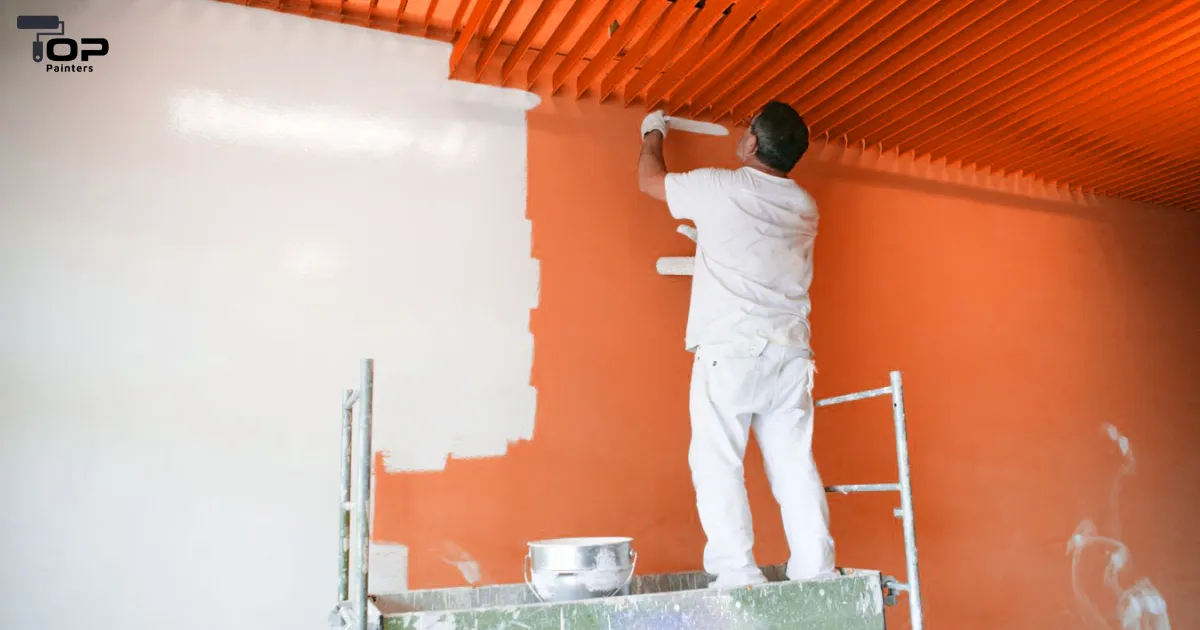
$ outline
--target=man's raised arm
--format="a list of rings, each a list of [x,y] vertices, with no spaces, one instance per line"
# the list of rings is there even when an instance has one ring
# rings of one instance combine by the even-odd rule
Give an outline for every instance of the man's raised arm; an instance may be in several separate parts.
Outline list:
[[[644,193],[661,201],[666,201],[665,180],[667,171],[662,152],[667,128],[665,117],[661,111],[657,111],[648,115],[644,120],[641,127],[642,137],[642,145],[638,167],[638,177],[639,189]]]

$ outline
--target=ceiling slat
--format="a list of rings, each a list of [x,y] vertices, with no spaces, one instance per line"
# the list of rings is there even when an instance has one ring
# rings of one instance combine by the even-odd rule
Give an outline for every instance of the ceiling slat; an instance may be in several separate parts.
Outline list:
[[[1173,194],[1168,197],[1171,199],[1170,205],[1183,208],[1189,208],[1194,211],[1200,203],[1200,190],[1191,190],[1193,191]],[[1156,197],[1144,195],[1139,195],[1138,201],[1146,203],[1157,203]]]
[[[982,106],[960,114],[958,123],[952,125],[949,121],[942,123],[928,141],[931,153],[938,153],[954,142],[953,138],[962,136],[956,131],[965,126],[971,129],[972,147],[989,147],[979,130],[988,125],[1015,118],[1026,111],[1024,105],[1031,97],[1053,89],[1053,85],[1068,80],[1071,73],[1076,73],[1089,64],[1096,68],[1095,62],[1122,48],[1127,41],[1135,40],[1146,31],[1162,23],[1170,21],[1186,8],[1172,0],[1161,0],[1158,4],[1144,3],[1147,20],[1133,28],[1129,28],[1125,16],[1111,17],[1107,27],[1087,32],[1087,37],[1082,37],[1072,46],[1061,52],[1058,59],[1051,63],[1045,63],[1036,71],[1027,71],[1018,76],[1010,89],[985,102]]]
[[[1158,196],[1163,195],[1175,197],[1189,195],[1200,191],[1200,187],[1195,180],[1194,174],[1200,167],[1200,161],[1194,160],[1179,164],[1172,175],[1154,176],[1150,179],[1113,188],[1125,196],[1141,201],[1148,201]]]
[[[676,57],[680,47],[694,36],[702,31],[699,23],[711,16],[713,12],[690,12],[676,32],[664,31],[666,44],[658,47],[645,58],[640,68],[635,68],[633,72],[625,82],[622,88],[622,102],[627,106],[637,97],[647,77],[647,68],[651,68],[650,73],[655,73]]]
[[[609,26],[617,9],[620,4],[620,0],[607,0],[604,5],[594,18],[583,35],[575,44],[566,57],[555,70],[552,76],[552,94],[557,92],[575,67],[582,59],[585,53],[593,46],[597,39]]]
[[[624,89],[624,98],[626,106],[640,93],[642,88],[654,78],[676,58],[690,51],[692,46],[702,45],[704,38],[722,17],[722,10],[718,9],[719,3],[709,2],[695,17],[688,26],[679,48],[663,47],[648,59],[641,69],[630,78]]]
[[[423,23],[426,28],[430,26],[436,9],[438,4],[438,0],[430,0],[424,17]]]
[[[504,4],[504,0],[500,0],[497,2],[491,3],[488,9],[485,13],[478,31],[478,35],[481,39],[487,37],[489,33],[489,28],[495,18],[496,14],[499,10],[500,6]]]
[[[898,105],[888,112],[888,122],[880,125],[878,120],[867,128],[866,134],[887,146],[893,146],[899,136],[961,100],[964,94],[970,94],[974,85],[987,86],[997,76],[1008,72],[1014,59],[1027,60],[1075,30],[1088,14],[1097,13],[1119,2],[1128,2],[1132,0],[1111,0],[1085,7],[1067,5],[1061,10],[1022,29],[1020,36],[1007,38],[992,50],[981,50],[964,64],[959,64],[952,74],[943,76],[930,87],[904,101],[904,106]],[[916,134],[911,134],[906,137],[906,143]],[[987,54],[996,50],[1001,54]]]
[[[602,78],[600,97],[602,101],[609,96],[617,86],[623,82],[631,70],[654,49],[654,44],[673,38],[694,13],[683,2],[673,2],[665,12],[661,14],[653,27],[641,37],[637,41],[623,59]]]
[[[919,40],[928,41],[928,47],[932,48],[940,39],[934,33],[937,28],[951,24],[949,20],[956,17],[962,22],[969,18],[963,10],[976,5],[980,16],[987,11],[987,3],[969,0],[950,0],[939,2],[910,22],[905,24],[880,44],[865,51],[838,72],[823,71],[821,76],[801,76],[791,72],[792,83],[779,90],[778,100],[793,104],[810,119],[816,118],[813,114],[817,105],[826,101],[841,90],[852,84],[862,84],[863,88],[879,81],[867,78],[870,72],[893,60],[900,64],[905,59],[899,53]],[[909,51],[909,57],[920,56],[915,51]],[[882,76],[887,77],[886,70]]]
[[[1003,138],[1045,124],[1056,117],[1067,116],[1085,106],[1093,99],[1120,91],[1117,84],[1137,72],[1146,72],[1148,62],[1163,63],[1169,61],[1158,51],[1178,51],[1178,44],[1197,40],[1200,35],[1200,10],[1174,31],[1169,31],[1161,37],[1153,37],[1138,45],[1124,47],[1112,59],[1081,69],[1072,80],[1065,80],[1043,90],[1033,91],[1013,103],[1019,114],[983,126],[974,133],[980,145],[994,147],[982,153],[982,159],[1004,156],[1006,160],[1015,157],[1010,153],[1006,153],[997,141]],[[1109,81],[1096,82],[1092,73],[1115,78]]]
[[[714,83],[726,77],[731,68],[737,68],[768,35],[781,23],[800,10],[812,7],[818,0],[775,0],[759,13],[742,38],[737,43],[731,42],[728,48],[705,62],[670,93],[673,103],[681,103],[688,100]],[[708,102],[698,99],[700,103]]]
[[[536,56],[526,74],[526,89],[531,88],[546,65],[553,56],[557,54],[559,47],[574,30],[578,24],[588,3],[578,0],[574,0],[569,9],[552,33],[549,39]]]
[[[801,76],[812,75],[815,83],[843,69],[845,65],[857,58],[913,19],[933,3],[927,0],[878,0],[867,9],[855,15],[853,20],[844,25],[805,55],[786,67],[777,67],[767,74],[767,81],[731,107],[731,117],[736,120],[744,119],[767,102],[774,99]]]
[[[1106,187],[1128,197],[1137,197],[1141,200],[1150,199],[1156,196],[1178,194],[1198,189],[1194,174],[1200,167],[1200,162],[1193,160],[1189,162],[1180,162],[1173,165],[1168,169],[1163,169],[1158,172],[1151,170],[1134,179],[1129,179],[1122,183]]]
[[[1153,188],[1157,193],[1162,187],[1189,179],[1193,179],[1196,169],[1200,167],[1200,158],[1165,160],[1144,150],[1127,153],[1126,169],[1119,175],[1112,177],[1102,185],[1107,189],[1120,190],[1126,187]],[[1140,172],[1128,168],[1132,163]]]
[[[999,27],[1036,6],[1040,0],[978,0],[969,12],[962,14],[962,20],[949,20],[925,38],[906,48],[867,75],[857,89],[852,85],[848,93],[841,94],[824,109],[819,104],[814,113],[812,124],[821,125],[839,135],[880,112],[906,92],[919,91],[936,80],[940,75],[931,71],[949,59],[959,58],[964,50],[991,45],[1004,40],[1004,34]]]
[[[560,0],[544,0],[539,5],[527,26],[522,32],[512,49],[506,57],[501,67],[501,82],[507,84],[512,72],[521,58],[529,48],[533,40],[545,25],[552,11]]]
[[[1037,82],[1041,73],[1068,65],[1072,57],[1104,45],[1099,40],[1113,36],[1122,28],[1126,28],[1129,18],[1139,19],[1158,7],[1147,0],[1124,0],[1094,17],[1098,20],[1088,28],[1077,24],[1073,33],[1057,31],[1053,38],[1047,38],[1016,55],[1007,64],[994,66],[981,74],[968,90],[958,90],[956,99],[942,104],[939,109],[925,115],[925,120],[936,120],[936,124],[926,124],[920,132],[906,136],[906,143],[920,152],[941,148],[940,142],[953,133],[962,138],[959,129],[975,118],[976,113],[989,106],[1002,106],[1005,93],[1012,92]],[[1011,109],[1005,109],[1006,115],[1015,115]]]
[[[1194,211],[1200,204],[1200,192],[1187,195],[1181,195],[1173,196],[1166,202],[1171,206],[1190,209]],[[1142,199],[1148,203],[1154,203],[1158,200],[1152,199]]]
[[[458,33],[460,29],[467,10],[473,1],[476,5],[484,0],[458,0],[458,4],[455,11],[452,21],[451,30],[452,35]]]
[[[592,60],[587,63],[577,79],[577,85],[575,95],[578,100],[591,85],[594,80],[600,76],[600,72],[613,61],[619,51],[629,42],[645,22],[656,20],[666,8],[667,3],[657,0],[639,0],[633,11],[625,23],[621,24]]]
[[[692,49],[691,54],[674,64],[648,86],[646,92],[646,101],[648,108],[653,108],[659,104],[681,80],[694,73],[715,54],[723,50],[733,39],[740,29],[747,26],[752,18],[764,4],[766,0],[741,0],[735,4],[727,19],[722,22],[714,31],[711,37]],[[682,105],[676,100],[676,106]]]
[[[503,36],[507,32],[521,7],[524,0],[510,0],[503,13],[494,31],[485,44],[476,62],[475,75],[477,81],[486,70],[489,63],[503,40]]]
[[[1061,16],[1067,5],[1047,6],[1043,2],[1035,2],[1031,14],[1021,14],[1024,19],[1017,23],[1010,21],[993,24],[994,29],[961,47],[955,54],[945,56],[922,73],[903,84],[903,97],[879,102],[876,106],[866,109],[858,117],[847,120],[845,133],[881,143],[896,130],[908,126],[916,116],[929,109],[934,101],[1003,59],[1024,49],[1041,31],[1043,35],[1064,23]],[[993,56],[988,53],[1001,48],[1005,54]],[[1048,19],[1059,12],[1059,19]]]
[[[502,0],[477,0],[464,28],[458,35],[452,47],[449,63],[449,76],[454,76],[464,56],[476,34],[484,24],[485,17],[493,14]]]
[[[800,57],[865,6],[860,3],[828,3],[819,1],[807,5],[779,25],[774,32],[757,46],[744,64],[728,73],[742,78],[715,82],[699,97],[710,103],[714,117],[721,117],[742,93],[753,88],[766,72],[760,69],[769,64],[779,67]],[[788,49],[785,57],[781,52],[784,47]]]
[[[1063,150],[1086,152],[1107,141],[1108,136],[1098,136],[1106,121],[1114,118],[1114,112],[1121,112],[1124,108],[1145,107],[1148,102],[1162,100],[1154,88],[1174,79],[1177,83],[1183,83],[1186,77],[1200,72],[1200,60],[1196,56],[1186,55],[1167,65],[1148,69],[1145,73],[1122,82],[1120,86],[1109,86],[1109,88],[1120,87],[1120,91],[1112,91],[1101,107],[1087,110],[1066,120],[1060,120],[1046,126],[1045,132],[1033,135],[1026,143],[1028,147],[1039,151],[1039,156],[1026,158],[1032,165],[1051,166],[1043,157],[1057,155]],[[1130,122],[1141,127],[1156,122],[1134,119]],[[1098,90],[1095,98],[1102,99],[1105,94],[1103,90]],[[1189,96],[1191,90],[1183,92]]]

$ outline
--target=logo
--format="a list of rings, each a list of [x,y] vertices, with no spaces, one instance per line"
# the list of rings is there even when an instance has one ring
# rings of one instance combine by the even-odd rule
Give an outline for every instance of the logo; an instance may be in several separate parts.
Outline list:
[[[45,59],[50,60],[45,64],[47,72],[94,72],[93,66],[87,63],[92,58],[106,55],[109,49],[109,41],[104,38],[83,38],[78,40],[65,36],[65,23],[56,16],[17,16],[17,29],[38,31],[32,44],[32,60],[39,64]],[[73,63],[79,60],[82,64]]]

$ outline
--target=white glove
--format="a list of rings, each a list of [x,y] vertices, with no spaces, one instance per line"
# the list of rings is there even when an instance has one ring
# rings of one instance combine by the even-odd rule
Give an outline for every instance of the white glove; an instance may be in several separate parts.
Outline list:
[[[667,132],[667,119],[662,110],[658,110],[647,115],[644,119],[641,126],[641,135],[643,138],[649,133],[653,131],[658,131],[662,133],[665,139]]]

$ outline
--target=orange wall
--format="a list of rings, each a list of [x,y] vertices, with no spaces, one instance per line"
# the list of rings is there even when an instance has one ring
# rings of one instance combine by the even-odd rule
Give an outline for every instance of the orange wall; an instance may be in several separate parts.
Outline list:
[[[918,534],[928,622],[934,628],[1081,628],[1065,544],[1085,517],[1129,545],[1132,558],[1121,585],[1148,576],[1167,599],[1174,628],[1200,627],[1200,605],[1192,603],[1200,561],[1200,543],[1188,531],[1200,523],[1200,508],[1192,487],[1200,476],[1200,460],[1189,456],[1200,437],[1200,274],[1200,216],[1142,208],[1086,206],[806,160],[796,175],[821,204],[813,319],[819,397],[885,385],[888,370],[901,369],[905,377]],[[689,356],[682,347],[690,280],[656,275],[656,257],[691,253],[663,206],[636,193],[639,111],[554,99],[529,114],[529,213],[533,226],[533,254],[541,263],[541,298],[532,320],[538,407],[533,441],[513,445],[504,458],[450,461],[442,473],[379,474],[375,538],[409,545],[412,588],[463,584],[463,577],[447,560],[461,547],[480,563],[484,582],[519,582],[525,541],[543,537],[610,534],[635,536],[641,573],[698,569],[703,545],[687,468]],[[815,455],[827,483],[891,481],[895,475],[889,404],[877,400],[819,411]],[[830,503],[840,565],[903,574],[902,542],[892,496],[834,497]],[[783,536],[755,446],[746,465],[762,563],[785,560]],[[671,134],[666,157],[671,170],[733,163],[733,139]],[[1121,458],[1100,427],[1108,421],[1127,434],[1137,459],[1137,472],[1122,485],[1118,525],[1108,505]],[[1088,558],[1081,587],[1113,621],[1114,600],[1101,585],[1104,558]],[[902,606],[891,614],[892,627],[906,627]]]

